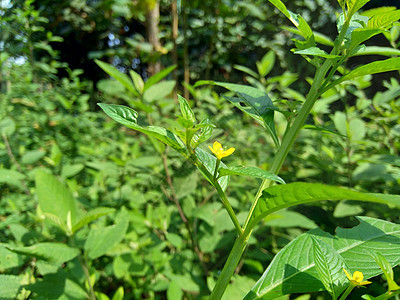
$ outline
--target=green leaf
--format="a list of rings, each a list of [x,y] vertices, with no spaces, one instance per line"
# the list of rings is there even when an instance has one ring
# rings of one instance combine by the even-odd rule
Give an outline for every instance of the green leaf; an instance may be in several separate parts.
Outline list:
[[[65,244],[53,242],[49,243],[40,243],[27,247],[5,247],[10,251],[23,255],[35,257],[38,259],[44,260],[50,263],[58,266],[64,263],[72,260],[79,255],[80,252],[79,249],[70,247]]]
[[[6,300],[10,300],[17,299],[17,296],[21,287],[21,283],[22,277],[12,275],[8,275],[0,274],[0,299]]]
[[[269,2],[279,9],[299,30],[301,35],[307,40],[313,38],[313,33],[311,29],[307,23],[300,15],[292,13],[291,11],[287,10],[286,6],[279,0],[269,0]]]
[[[124,296],[124,290],[123,286],[120,286],[116,291],[113,296],[111,300],[123,300]]]
[[[371,0],[347,0],[346,3],[347,1],[348,10],[348,14],[350,17],[366,4],[366,3],[370,1]]]
[[[368,22],[367,27],[370,28],[388,29],[392,27],[393,23],[399,20],[400,18],[400,10],[396,10],[392,11],[385,11],[377,13],[376,13],[372,16]]]
[[[190,128],[191,127],[195,124],[196,120],[195,116],[193,112],[186,99],[180,95],[178,95],[178,101],[179,99],[181,113],[184,119],[190,122],[191,124]]]
[[[394,280],[394,275],[393,270],[391,265],[386,258],[382,254],[374,252],[369,252],[369,255],[371,255],[381,269],[386,278],[386,280],[388,284],[388,290],[389,294],[392,291],[399,290],[400,288]]]
[[[343,273],[343,268],[345,265],[343,258],[339,254],[332,246],[319,239],[316,237],[312,236],[313,253],[313,257],[318,275],[326,290],[329,292],[333,299],[337,299],[344,287],[343,283],[345,276]]]
[[[39,295],[41,299],[58,299],[62,300],[71,299],[88,299],[88,296],[82,287],[78,284],[69,278],[67,272],[61,269],[59,269],[57,273],[53,273],[44,275],[43,278],[38,278],[36,282],[32,284],[24,285],[24,288]]]
[[[249,75],[255,78],[258,78],[259,77],[258,74],[249,68],[241,65],[234,65],[233,67],[238,70],[248,74]]]
[[[265,77],[272,69],[275,63],[275,54],[272,50],[267,52],[263,57],[260,62],[256,62],[256,64],[259,74],[263,77]]]
[[[281,228],[291,228],[298,227],[308,229],[312,229],[318,227],[316,223],[303,215],[297,212],[284,209],[269,215],[264,219],[265,225],[272,227]]]
[[[199,128],[201,130],[197,130],[192,139],[192,144],[191,144],[193,148],[197,148],[200,144],[208,140],[212,135],[214,125],[211,123],[209,119],[203,119],[199,124],[194,127]]]
[[[5,134],[7,136],[11,136],[15,131],[16,125],[15,123],[12,119],[7,117],[0,121],[0,132],[1,134]]]
[[[351,50],[365,41],[378,34],[383,32],[383,30],[374,28],[373,29],[369,28],[357,28],[352,31],[351,35],[350,50]]]
[[[327,244],[342,256],[350,274],[357,270],[362,272],[366,279],[379,275],[383,272],[377,265],[375,261],[369,254],[372,251],[383,253],[385,257],[393,267],[400,263],[400,247],[394,247],[389,245],[398,245],[400,242],[400,225],[377,219],[366,217],[358,217],[360,224],[353,228],[347,229],[337,228],[335,237],[317,228],[310,231],[299,236],[283,248],[274,258],[262,276],[245,298],[246,300],[253,299],[272,299],[284,295],[295,293],[307,293],[326,289],[319,279],[318,273],[315,266],[314,257],[311,252],[312,246],[312,236]],[[338,289],[340,285],[344,288],[348,281],[343,273],[343,280],[339,278]]]
[[[219,176],[236,175],[246,176],[268,180],[285,184],[284,180],[278,176],[270,172],[256,167],[237,166],[233,167],[225,168],[220,168],[219,171]]]
[[[369,46],[365,46],[367,47],[363,47],[362,50],[356,52],[352,54],[352,56],[371,55],[375,55],[390,56],[388,57],[395,56],[399,56],[400,54],[400,50],[389,47]]]
[[[40,150],[31,150],[33,151],[28,151],[22,156],[21,161],[22,164],[33,164],[37,162],[44,157],[46,153],[44,151]]]
[[[173,65],[155,74],[148,79],[144,85],[144,91],[145,91],[152,86],[164,78],[170,73],[178,66],[174,65]]]
[[[105,254],[109,250],[120,242],[122,241],[128,228],[129,221],[129,217],[128,213],[125,208],[122,208],[119,214],[117,215],[115,224],[111,226],[106,227],[94,228],[91,229],[85,243],[84,248],[89,258],[94,259],[99,257]]]
[[[184,152],[185,147],[184,143],[180,140],[178,136],[166,129],[162,127],[152,126],[147,126],[143,127],[137,124],[137,119],[138,115],[136,111],[128,107],[120,105],[108,104],[100,103],[98,104],[109,117],[118,122],[128,127],[148,135],[156,138],[162,142],[170,146],[179,152]]]
[[[5,169],[0,169],[0,184],[7,184],[12,185],[18,187],[22,189],[23,187],[23,181],[25,177],[25,175],[20,173],[16,171]]]
[[[141,94],[144,92],[144,83],[142,78],[139,74],[132,70],[129,71],[129,72],[135,87],[138,93]]]
[[[308,183],[297,182],[283,185],[273,186],[264,190],[254,210],[249,224],[247,230],[251,229],[261,220],[266,216],[281,209],[301,204],[326,200],[334,201],[345,200],[351,200],[381,203],[391,205],[400,206],[400,196],[393,195],[375,194],[364,193],[358,192],[344,188],[315,183]]]
[[[384,60],[372,62],[357,68],[356,69],[341,77],[327,86],[324,90],[325,92],[334,86],[344,81],[367,75],[391,71],[400,70],[400,56],[395,58],[391,58]]]
[[[361,15],[366,16],[370,18],[377,14],[389,12],[396,10],[396,7],[392,6],[381,6],[383,7],[379,7],[367,10],[362,12]]]
[[[340,58],[340,56],[336,55],[332,55],[327,53],[323,50],[317,47],[312,47],[302,50],[298,50],[294,52],[296,54],[309,55],[321,57],[330,59],[331,58]]]
[[[174,80],[167,80],[169,81],[164,81],[154,84],[150,87],[144,92],[143,97],[146,101],[150,102],[157,101],[164,99],[172,93],[176,83]]]
[[[334,46],[334,44],[332,40],[327,36],[323,34],[318,32],[314,32],[315,42],[316,42],[323,45],[330,46]],[[301,35],[301,33],[297,28],[288,26],[281,26],[281,29],[286,30],[298,35]]]
[[[183,292],[179,285],[175,282],[177,281],[171,281],[169,284],[167,291],[167,299],[170,300],[178,300],[182,299],[183,295]]]
[[[209,81],[200,81],[195,84],[195,87],[204,84],[210,84],[220,86],[225,88],[237,94],[239,98],[235,97],[231,97],[223,96],[236,107],[250,116],[260,123],[263,127],[267,129],[273,140],[276,145],[279,145],[279,140],[276,133],[274,122],[274,110],[276,110],[271,100],[268,95],[264,92],[256,88],[242,85],[219,82]]]
[[[77,210],[75,200],[70,190],[61,183],[52,175],[40,170],[36,171],[36,193],[40,207],[42,212],[52,214],[59,218],[63,223],[63,224],[68,226],[75,223]]]
[[[290,19],[291,17],[291,16],[285,5],[279,0],[270,0],[268,1],[272,4],[282,12],[287,18],[291,20],[294,25],[297,27],[299,25]]]
[[[76,175],[81,171],[83,170],[85,166],[82,164],[66,164],[68,165],[63,165],[62,168],[61,177],[66,178],[72,177]]]
[[[129,91],[135,96],[138,96],[138,92],[137,92],[133,83],[127,75],[119,71],[118,69],[111,65],[96,59],[95,61],[97,65],[101,68],[110,76],[114,78],[119,82]]]
[[[112,208],[102,207],[98,207],[89,211],[74,224],[72,228],[72,233],[74,233],[80,229],[84,226],[103,216],[111,213],[115,211],[116,210]]]
[[[195,148],[195,153],[196,157],[207,170],[210,174],[214,174],[217,158],[211,154],[205,151],[200,148]],[[219,177],[218,181],[223,191],[225,191],[229,183],[229,176],[225,176],[220,178]],[[227,167],[222,161],[219,168],[227,168]],[[199,169],[203,176],[208,180],[209,180],[207,176]]]

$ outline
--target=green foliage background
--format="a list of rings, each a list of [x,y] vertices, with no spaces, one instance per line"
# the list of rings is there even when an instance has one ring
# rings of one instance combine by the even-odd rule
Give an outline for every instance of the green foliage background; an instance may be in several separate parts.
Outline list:
[[[1,11],[0,96],[0,299],[86,299],[93,294],[99,299],[203,299],[209,294],[234,242],[235,234],[232,224],[217,195],[197,171],[174,150],[110,120],[95,104],[101,102],[129,105],[139,111],[143,122],[175,129],[183,127],[174,117],[180,114],[178,102],[173,97],[174,85],[182,90],[183,26],[178,39],[178,80],[174,81],[169,73],[148,85],[147,65],[157,59],[166,67],[171,65],[172,37],[169,1],[161,1],[161,40],[168,54],[157,53],[145,40],[146,1],[14,1]],[[393,72],[383,78],[369,75],[348,81],[325,93],[315,106],[279,175],[287,182],[304,181],[344,186],[372,193],[400,194],[400,86],[398,72]],[[191,84],[200,79],[250,84],[268,93],[279,111],[296,111],[304,99],[312,70],[298,56],[291,53],[293,33],[280,27],[287,24],[277,11],[263,1],[248,0],[244,1],[179,1],[180,15],[187,14],[190,74]],[[269,215],[255,228],[247,249],[224,299],[241,299],[257,281],[276,253],[297,236],[316,227],[333,234],[337,226],[350,227],[359,224],[355,216],[362,215],[398,223],[399,211],[380,204],[363,204],[344,201],[337,203],[306,204]],[[189,102],[199,121],[208,118],[215,127],[208,144],[215,140],[236,149],[235,154],[224,160],[227,165],[247,165],[267,169],[274,154],[274,141],[266,136],[263,128],[227,101],[233,94],[217,87],[191,85]],[[333,39],[335,32],[333,13],[339,7],[335,1],[290,1],[288,9],[301,13],[316,30]],[[227,194],[240,222],[244,221],[260,180],[232,176]],[[94,58],[110,62],[124,72],[133,68],[144,81],[142,90],[131,91],[105,74],[94,62]],[[398,55],[399,26],[376,37],[382,48],[374,53],[385,57]],[[275,121],[277,133],[281,138],[285,132],[286,117],[278,112]],[[360,56],[345,63],[349,68],[363,63],[368,56]],[[329,299],[327,294],[302,295],[298,299]],[[376,294],[382,293],[383,286],[377,284],[370,287]],[[60,218],[56,217],[60,210],[72,212]],[[357,300],[363,291],[359,289],[353,296]],[[398,267],[395,272],[398,283]]]

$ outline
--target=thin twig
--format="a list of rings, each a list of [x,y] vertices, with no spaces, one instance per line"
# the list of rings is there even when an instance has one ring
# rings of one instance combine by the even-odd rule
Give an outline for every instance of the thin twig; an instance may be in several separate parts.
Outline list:
[[[170,175],[168,168],[167,160],[167,156],[166,154],[162,154],[162,158],[163,164],[165,170],[166,178],[167,183],[171,191],[171,195],[168,197],[168,193],[164,192],[167,196],[168,198],[172,200],[175,204],[178,210],[179,214],[187,229],[191,241],[192,247],[195,252],[197,255],[204,273],[207,277],[208,271],[208,270],[204,262],[204,258],[203,254],[198,247],[193,236],[191,225],[186,217],[180,204],[174,188],[173,185],[172,178]]]

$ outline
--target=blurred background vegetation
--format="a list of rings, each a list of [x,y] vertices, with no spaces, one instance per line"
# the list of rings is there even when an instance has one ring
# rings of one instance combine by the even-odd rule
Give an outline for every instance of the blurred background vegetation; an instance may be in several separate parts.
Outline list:
[[[97,299],[200,299],[209,293],[234,241],[233,226],[217,197],[196,170],[170,149],[161,148],[157,143],[108,119],[95,105],[99,102],[129,105],[139,111],[145,122],[177,128],[176,116],[180,113],[175,94],[185,95],[199,119],[210,118],[217,127],[210,142],[217,139],[224,145],[237,148],[235,154],[226,160],[227,164],[244,164],[267,169],[274,153],[273,143],[260,127],[221,97],[223,90],[207,87],[193,88],[197,80],[212,80],[252,85],[268,92],[280,111],[276,115],[276,124],[280,137],[284,134],[286,122],[302,103],[314,70],[306,61],[291,52],[293,31],[280,13],[264,0],[171,0],[59,0],[2,0],[0,11],[0,274],[0,299],[86,299],[93,288]],[[343,83],[335,90],[328,91],[317,103],[284,166],[281,175],[286,182],[299,181],[320,182],[351,187],[362,191],[400,194],[400,87],[398,71]],[[259,277],[274,255],[292,239],[304,231],[318,226],[332,233],[337,226],[356,225],[355,215],[367,215],[397,222],[398,212],[383,206],[343,202],[301,206],[274,215],[257,228],[225,299],[240,299]],[[45,220],[37,205],[37,189],[42,188],[35,178],[38,169],[54,175],[70,192],[81,210],[86,211],[99,206],[114,208],[117,213],[103,217],[80,231],[74,238],[74,246],[84,253],[85,264],[75,258],[54,269],[44,265],[33,255],[10,252],[6,247],[25,247],[44,242],[73,243]],[[336,34],[335,21],[339,6],[335,0],[299,0],[286,3],[290,10],[301,14],[324,41],[327,48]],[[373,54],[356,57],[346,62],[349,68],[383,57],[399,55],[399,25],[371,40],[371,45],[378,45]],[[100,69],[95,59],[111,64],[124,74],[133,69],[145,81],[159,73],[163,79],[138,92],[131,92]],[[234,177],[228,190],[229,198],[242,223],[259,182]],[[95,255],[85,241],[90,236],[118,225],[118,217],[125,212],[124,207],[128,213],[129,224],[118,237]],[[324,294],[311,294],[302,299],[326,299]],[[369,8],[383,1],[370,1]],[[92,280],[88,285],[87,272]]]

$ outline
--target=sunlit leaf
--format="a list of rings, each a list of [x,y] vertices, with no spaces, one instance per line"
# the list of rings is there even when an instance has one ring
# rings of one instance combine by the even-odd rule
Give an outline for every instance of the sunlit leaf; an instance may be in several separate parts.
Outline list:
[[[344,200],[351,200],[380,203],[384,204],[393,205],[400,207],[400,196],[392,195],[363,193],[344,188],[315,183],[308,183],[297,182],[288,184],[273,186],[264,190],[262,195],[258,201],[249,224],[249,229],[253,228],[256,224],[266,216],[271,213],[279,210],[285,208],[301,204],[325,200],[335,201]]]
[[[345,278],[345,274],[343,272],[343,268],[345,265],[343,258],[340,255],[332,246],[319,239],[315,236],[311,236],[312,240],[314,261],[315,265],[319,278],[323,284],[326,290],[332,295],[333,299],[337,299],[340,293],[343,289],[343,282]]]
[[[394,280],[394,275],[393,270],[391,265],[386,258],[386,257],[379,253],[377,253],[372,251],[368,253],[374,258],[374,259],[383,272],[386,278],[386,280],[388,284],[388,292],[399,290],[400,288]]]
[[[356,271],[361,271],[366,279],[382,274],[382,270],[377,265],[375,261],[369,254],[371,251],[383,253],[384,256],[393,267],[400,264],[400,247],[388,247],[388,244],[397,245],[400,243],[400,225],[377,219],[366,217],[358,217],[360,224],[353,228],[347,229],[337,228],[335,237],[317,228],[310,231],[299,236],[283,248],[275,257],[256,284],[245,298],[246,300],[255,299],[273,299],[283,295],[298,293],[306,293],[317,291],[326,290],[320,279],[315,266],[314,256],[312,252],[312,237],[313,237],[327,244],[340,254],[347,266],[349,273]],[[348,281],[343,272],[342,278],[338,273],[338,291],[343,290]]]

